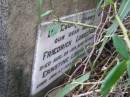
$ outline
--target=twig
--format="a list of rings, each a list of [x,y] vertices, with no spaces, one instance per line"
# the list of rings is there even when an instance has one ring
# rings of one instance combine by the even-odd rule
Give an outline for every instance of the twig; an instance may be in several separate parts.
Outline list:
[[[84,74],[87,67],[87,63],[88,64],[95,50],[96,45],[92,45],[94,46],[92,48],[92,49],[88,57],[88,59],[85,59],[84,62],[85,66],[83,72]],[[102,10],[101,19],[101,20],[99,24],[97,29],[95,30],[94,35],[94,44],[96,43],[96,41],[97,33],[102,23],[104,14]]]
[[[93,93],[94,92],[95,92],[99,93],[100,91],[100,89],[98,89],[94,91],[89,91],[89,92],[78,95],[74,95],[73,97],[81,97],[89,95]]]
[[[83,65],[83,63],[82,63],[75,69],[77,70],[73,70],[75,71],[70,75],[70,77],[68,81],[72,81],[71,80],[75,74]]]
[[[101,34],[102,30],[105,26],[109,19],[109,16],[112,9],[111,5],[110,5],[108,13],[104,23],[103,24],[101,28],[103,28],[101,29],[100,29],[99,33],[101,33],[99,37],[97,41],[100,41],[102,37],[102,33],[103,34],[102,32]]]
[[[72,84],[77,84],[86,85],[99,84],[100,84],[104,81],[92,82],[82,83],[73,81]]]
[[[96,42],[100,42],[102,37],[102,34],[104,34],[100,32],[102,32],[104,27],[105,27],[106,24],[109,19],[109,16],[112,8],[111,7],[110,5],[109,10],[107,16],[104,23],[101,28],[99,32],[99,35],[96,41]],[[92,72],[94,68],[96,64],[95,64],[99,56],[98,55],[94,61],[94,63],[92,67]],[[101,33],[101,34],[100,35],[100,33]]]
[[[97,29],[99,27],[92,25],[86,24],[84,23],[71,21],[61,20],[55,20],[57,19],[53,20],[53,22],[59,22],[63,23],[72,24],[78,25],[86,27],[93,28]]]

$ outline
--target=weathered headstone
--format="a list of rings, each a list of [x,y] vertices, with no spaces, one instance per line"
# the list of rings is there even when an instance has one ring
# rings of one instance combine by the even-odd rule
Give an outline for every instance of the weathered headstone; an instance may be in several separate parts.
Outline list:
[[[32,95],[34,95],[38,93],[42,90],[46,90],[46,87],[51,84],[62,75],[70,68],[71,68],[74,63],[79,59],[77,58],[82,58],[88,55],[92,48],[93,43],[94,39],[94,34],[95,28],[90,28],[73,24],[69,23],[53,22],[44,22],[46,23],[41,23],[38,30],[37,41],[35,59],[33,68],[32,83],[32,92],[31,90]],[[79,22],[85,23],[93,25],[97,25],[99,23],[100,19],[100,15],[95,13],[95,10],[93,9],[71,15],[64,17],[60,19],[61,21],[64,20],[76,22],[78,21]]]
[[[37,1],[35,0],[0,0],[0,97],[32,97],[31,93],[32,71],[34,55],[37,30],[37,25],[38,27],[37,20],[37,5],[36,7]],[[73,4],[73,0],[52,0],[53,2],[53,7],[56,11],[56,15],[60,16],[58,17],[69,15],[75,13],[75,8],[77,7],[76,3],[74,3]],[[85,10],[91,9],[95,7],[95,0],[90,0],[92,1],[86,0],[74,0],[74,1],[78,1],[78,12]],[[43,8],[44,11],[50,9],[51,9],[50,0],[45,0],[45,2]],[[47,21],[54,18],[51,15],[46,17],[43,20]],[[37,94],[39,96],[33,96],[36,97],[43,97],[42,95],[43,90],[40,94],[38,91]],[[49,84],[52,86],[53,88],[53,84]]]

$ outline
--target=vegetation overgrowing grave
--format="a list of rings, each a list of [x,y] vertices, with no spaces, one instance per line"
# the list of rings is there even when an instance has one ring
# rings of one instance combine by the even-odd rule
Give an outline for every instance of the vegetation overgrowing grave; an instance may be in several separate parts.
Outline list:
[[[130,0],[97,0],[97,7],[95,12],[100,11],[101,11],[101,20],[98,26],[95,26],[82,23],[78,22],[66,21],[62,21],[58,19],[54,21],[57,22],[69,23],[74,24],[82,26],[95,28],[94,44],[92,49],[90,53],[86,58],[77,63],[79,63],[79,65],[75,68],[74,72],[69,75],[66,74],[68,79],[61,85],[51,90],[52,91],[60,87],[63,87],[55,97],[97,97],[101,96],[114,97],[128,97],[130,94],[129,95],[130,75],[130,43],[129,36],[130,36],[129,32],[130,26],[129,28],[130,21],[129,14],[128,16],[130,9]],[[54,8],[46,12],[42,13],[42,6],[44,2],[44,0],[38,0],[39,16],[39,20],[45,16],[51,14],[56,16],[57,17],[55,13],[56,10]]]

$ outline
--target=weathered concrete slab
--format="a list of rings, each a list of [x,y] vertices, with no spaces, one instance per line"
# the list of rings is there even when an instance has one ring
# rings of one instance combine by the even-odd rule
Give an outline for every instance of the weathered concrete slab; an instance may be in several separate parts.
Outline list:
[[[7,37],[6,28],[5,24],[6,24],[5,20],[8,14],[8,1],[6,0],[0,0],[0,97],[6,97],[7,85],[7,65],[8,67],[7,61],[8,63],[7,56],[7,50],[8,52],[7,47]]]
[[[31,83],[32,67],[34,55],[35,44],[37,29],[38,24],[37,23],[37,13],[36,0],[0,0],[0,50],[1,48],[0,52],[0,97],[30,97]],[[56,13],[59,17],[75,13],[75,6],[77,6],[75,2],[72,1],[74,0],[53,0],[53,5],[56,11]],[[93,8],[95,5],[95,0],[90,0],[92,1],[86,0],[78,0],[79,7],[80,11]],[[51,9],[50,6],[50,0],[45,0],[45,4],[44,5],[43,10]],[[51,15],[42,20],[49,20],[55,17]]]

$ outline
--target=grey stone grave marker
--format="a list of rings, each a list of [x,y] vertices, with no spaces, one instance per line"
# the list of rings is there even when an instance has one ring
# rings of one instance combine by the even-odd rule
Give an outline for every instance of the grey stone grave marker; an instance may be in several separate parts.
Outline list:
[[[93,44],[94,38],[94,33],[95,28],[87,28],[77,25],[58,22],[54,22],[50,21],[50,22],[41,23],[39,26],[38,31],[36,46],[36,50],[35,53],[33,71],[32,76],[32,80],[31,95],[35,95],[39,93],[42,89],[44,91],[50,84],[54,84],[55,79],[56,80],[64,74],[68,69],[72,67],[72,64],[76,62],[79,59],[77,58],[82,58],[88,55],[90,51]],[[99,14],[95,14],[95,10],[93,9],[85,11],[79,13],[67,16],[60,19],[61,21],[63,20],[68,21],[79,22],[96,25],[98,24],[100,20],[100,16]]]

